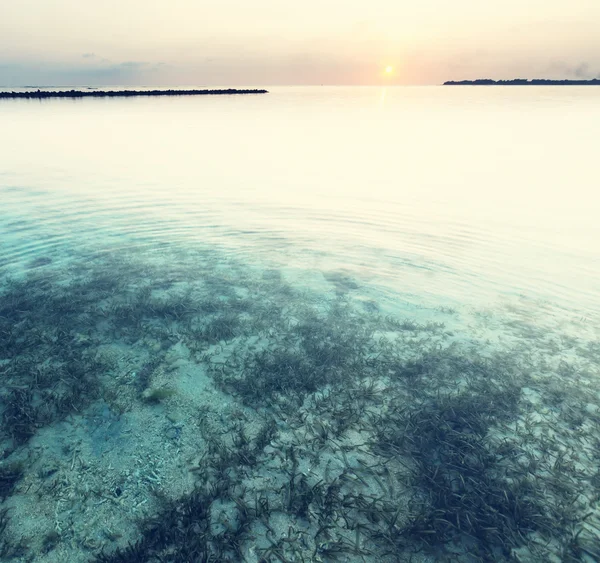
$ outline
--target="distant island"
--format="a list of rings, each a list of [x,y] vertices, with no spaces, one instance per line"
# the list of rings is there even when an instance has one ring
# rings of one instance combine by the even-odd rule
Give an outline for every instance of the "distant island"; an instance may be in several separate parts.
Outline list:
[[[600,79],[582,80],[571,80],[529,79],[500,80],[496,81],[491,79],[478,79],[474,80],[452,81],[445,81],[443,85],[459,85],[492,86],[496,85],[507,86],[533,86],[556,85],[565,86],[596,85],[600,86]]]
[[[68,91],[43,91],[38,89],[37,91],[27,92],[0,92],[0,99],[13,99],[17,98],[32,99],[61,98],[108,97],[161,96],[183,96],[208,95],[260,94],[268,93],[268,91],[263,89],[227,89],[211,90],[207,89],[203,90],[146,90],[138,91],[134,90],[112,91],[93,90],[89,91],[72,90]]]

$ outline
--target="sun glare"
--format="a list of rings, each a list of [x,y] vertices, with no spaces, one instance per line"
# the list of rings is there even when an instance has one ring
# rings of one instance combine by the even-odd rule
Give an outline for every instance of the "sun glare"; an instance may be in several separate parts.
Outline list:
[[[387,66],[385,69],[385,73],[389,75],[390,74],[393,72],[393,67],[391,66]]]

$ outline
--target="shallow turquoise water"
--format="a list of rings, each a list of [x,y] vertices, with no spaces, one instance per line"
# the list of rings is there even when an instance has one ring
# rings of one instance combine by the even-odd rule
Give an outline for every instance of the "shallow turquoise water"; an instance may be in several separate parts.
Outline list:
[[[179,99],[7,101],[0,105],[2,125],[0,179],[2,194],[2,263],[14,267],[31,255],[65,251],[82,244],[99,251],[109,244],[153,246],[157,242],[216,245],[233,254],[296,268],[343,268],[387,290],[408,295],[416,303],[443,304],[447,301],[485,307],[516,295],[552,303],[587,317],[600,313],[600,264],[597,254],[599,194],[591,188],[595,172],[594,133],[600,123],[600,105],[593,91],[584,88],[452,89],[432,88],[275,88],[266,96],[211,99]],[[10,222],[23,221],[17,229]]]
[[[309,561],[499,560],[594,561],[600,529],[600,271],[594,136],[600,126],[600,102],[590,88],[274,88],[265,96],[90,100],[0,101],[0,560],[117,562],[130,544],[129,560]]]

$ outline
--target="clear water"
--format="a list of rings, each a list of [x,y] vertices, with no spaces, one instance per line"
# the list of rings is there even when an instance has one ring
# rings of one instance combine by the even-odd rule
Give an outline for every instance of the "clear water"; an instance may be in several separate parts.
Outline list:
[[[444,342],[478,347],[486,359],[499,352],[534,362],[516,372],[548,376],[548,387],[519,383],[522,410],[513,416],[514,432],[539,458],[545,446],[528,443],[517,430],[528,409],[549,417],[551,393],[575,397],[569,408],[585,417],[582,434],[591,452],[598,443],[598,337],[600,333],[600,192],[595,188],[600,101],[594,88],[446,88],[440,87],[386,88],[272,88],[268,95],[94,100],[0,101],[0,273],[3,281],[52,280],[54,293],[71,281],[90,293],[82,278],[99,275],[89,264],[102,263],[103,273],[130,271],[125,302],[155,274],[164,286],[147,288],[158,299],[182,299],[186,290],[199,300],[193,280],[209,273],[215,284],[236,288],[238,299],[284,306],[305,303],[328,315],[338,298],[351,310],[343,322],[360,322],[393,341],[398,325],[388,326],[383,319],[404,319],[405,327],[445,326]],[[170,409],[136,395],[139,406],[119,409],[106,396],[122,392],[117,384],[102,382],[103,393],[69,413],[39,422],[26,440],[5,439],[5,462],[28,459],[22,476],[4,502],[14,508],[7,529],[13,556],[20,526],[38,560],[97,555],[138,540],[131,518],[110,524],[133,530],[118,536],[98,526],[77,531],[60,511],[65,499],[79,499],[69,510],[86,510],[81,490],[62,492],[48,504],[48,519],[31,517],[26,485],[37,484],[48,456],[80,477],[75,460],[87,450],[95,473],[128,461],[118,475],[143,471],[135,464],[167,434],[171,441],[185,437],[182,460],[195,445],[174,414],[145,446],[130,437]],[[149,338],[152,314],[140,315],[135,339],[131,327],[106,332],[99,310],[109,316],[112,296],[105,293],[81,306],[92,321],[72,329],[71,344],[118,348],[127,359],[111,369],[135,388],[135,376],[146,367],[162,386],[151,354],[166,347],[159,337]],[[184,353],[174,360],[178,397],[164,398],[188,415],[214,380],[196,378],[194,369],[209,373],[207,356]],[[504,554],[493,537],[480,540],[499,559],[528,548],[520,557],[548,557],[548,550],[532,547],[534,540],[557,542],[555,557],[565,557],[567,525],[552,532],[529,523],[524,533],[532,543],[514,541]],[[376,525],[370,519],[351,529],[353,549],[338,546],[346,560],[389,556],[389,539],[362,530]],[[575,534],[584,525],[583,512],[596,513],[600,491],[593,461],[570,460],[590,483],[573,524]],[[301,557],[275,533],[277,548],[255,539],[242,549],[245,560]],[[186,330],[195,330],[194,317],[179,326],[184,308],[165,314],[171,356],[177,354]],[[224,385],[211,400],[222,420],[245,401]],[[163,472],[178,481],[164,494],[173,501],[188,493],[191,481],[187,471],[164,467]],[[66,419],[82,444],[77,453],[53,454]],[[412,539],[432,561],[450,548],[412,530]],[[215,359],[233,341],[215,327],[202,352]],[[322,544],[340,542],[339,537],[313,537],[302,557],[333,558]],[[591,527],[577,537],[585,544],[573,557],[594,559],[598,529]],[[146,490],[153,479],[148,477],[131,507],[147,501],[150,516],[159,512],[160,503]],[[5,408],[13,399],[9,368],[16,360],[4,346]],[[294,442],[276,410],[272,412],[281,433],[272,450]],[[453,547],[467,560],[478,550],[463,536]],[[255,285],[272,275],[290,285],[289,296],[280,287]],[[312,532],[297,519],[269,524]],[[249,417],[266,416],[263,405],[251,405]],[[560,420],[567,438],[573,440],[573,422]],[[231,518],[232,504],[220,498],[216,501]],[[246,308],[240,318],[251,323],[256,309]],[[304,323],[299,308],[285,321]],[[532,474],[550,480],[547,466]],[[336,386],[329,379],[326,387],[308,391],[322,393]],[[402,351],[424,340],[402,341]],[[266,537],[264,529],[252,528],[253,537]],[[288,490],[286,519],[294,507]],[[267,474],[272,466],[265,462],[256,470]],[[270,331],[264,325],[254,336],[261,338]],[[47,452],[31,461],[33,448]],[[393,549],[403,554],[406,543],[398,542]],[[326,454],[339,461],[340,451]]]
[[[101,250],[106,240],[127,245],[152,245],[158,242],[209,243],[226,248],[228,252],[298,268],[343,268],[422,303],[444,303],[448,300],[484,306],[517,295],[544,300],[586,316],[600,313],[600,266],[598,255],[600,195],[592,184],[596,174],[595,134],[600,124],[600,107],[595,91],[583,88],[457,89],[431,88],[275,88],[266,96],[219,98],[66,100],[1,103],[2,244],[0,260],[11,265],[28,255],[85,243]],[[11,219],[27,221],[18,231],[6,227]]]

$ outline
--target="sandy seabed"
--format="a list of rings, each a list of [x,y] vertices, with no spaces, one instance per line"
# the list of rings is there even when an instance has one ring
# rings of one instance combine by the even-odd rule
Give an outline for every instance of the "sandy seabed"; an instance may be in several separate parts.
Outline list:
[[[547,304],[518,299],[486,309],[413,308],[413,315],[396,315],[368,283],[341,271],[301,272],[247,265],[218,252],[169,249],[163,253],[113,253],[36,258],[19,274],[0,273],[0,369],[1,385],[0,556],[5,561],[75,562],[184,561],[600,561],[600,347],[598,330],[587,319],[567,317]]]

